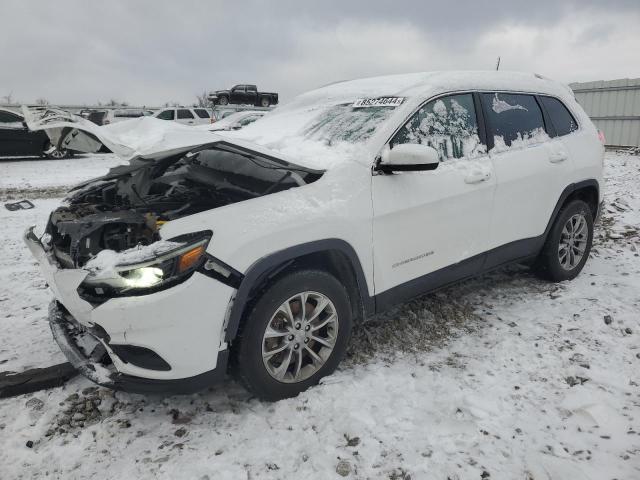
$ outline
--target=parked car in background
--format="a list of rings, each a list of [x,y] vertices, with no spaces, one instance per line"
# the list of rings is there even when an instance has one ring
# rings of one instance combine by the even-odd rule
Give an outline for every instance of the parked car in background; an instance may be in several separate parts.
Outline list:
[[[268,112],[262,111],[256,111],[246,110],[248,111],[230,112],[225,116],[224,114],[221,119],[214,123],[208,126],[200,127],[201,128],[205,128],[210,131],[238,130],[254,122],[264,116]]]
[[[84,130],[132,161],[76,188],[50,217],[45,234],[38,238],[31,227],[24,236],[55,296],[48,318],[54,335],[64,353],[80,372],[101,385],[139,392],[195,391],[223,377],[231,357],[239,379],[258,396],[272,400],[296,395],[333,372],[347,350],[352,327],[366,317],[430,291],[511,263],[528,263],[539,277],[558,282],[574,279],[588,262],[596,219],[603,205],[603,148],[597,130],[568,87],[534,74],[489,71],[416,73],[336,83],[304,94],[245,129],[221,135],[206,131],[162,128],[158,136],[146,125],[118,136],[108,129],[45,118],[42,127],[68,132],[78,142]]]
[[[153,116],[154,112],[150,110],[132,109],[87,109],[80,111],[79,115],[89,120],[98,125],[106,125],[134,118],[138,118],[144,116]]]
[[[198,125],[211,123],[212,116],[210,110],[205,108],[177,107],[169,107],[156,112],[153,116],[158,119],[165,120],[174,121],[181,124],[190,125]]]
[[[256,85],[243,84],[234,86],[229,90],[221,90],[213,92],[209,97],[213,103],[218,105],[239,104],[247,104],[256,106],[267,107],[278,104],[278,94],[271,92],[258,92]]]
[[[9,156],[45,156],[52,159],[60,159],[68,157],[73,153],[70,150],[64,149],[59,150],[51,146],[50,139],[44,131],[33,131],[29,130],[21,114],[11,110],[0,108],[0,157]]]

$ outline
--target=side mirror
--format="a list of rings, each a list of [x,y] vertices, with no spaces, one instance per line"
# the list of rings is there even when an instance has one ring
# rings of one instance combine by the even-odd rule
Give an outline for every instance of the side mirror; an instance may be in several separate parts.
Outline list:
[[[439,154],[434,148],[426,145],[418,144],[400,144],[387,151],[378,165],[377,170],[387,173],[391,173],[395,171],[426,171],[436,169],[439,163]]]

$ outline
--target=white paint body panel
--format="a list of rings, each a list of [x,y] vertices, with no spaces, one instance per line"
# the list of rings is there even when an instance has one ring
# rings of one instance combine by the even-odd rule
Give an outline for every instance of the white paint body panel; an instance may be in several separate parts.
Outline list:
[[[391,175],[376,175],[373,180],[373,236],[376,279],[376,294],[383,291],[483,252],[487,249],[489,229],[495,184],[491,162],[488,157],[478,159],[443,162],[434,171],[420,172],[407,172]],[[464,181],[468,176],[482,173],[486,180],[471,184]]]
[[[106,127],[85,126],[74,119],[63,119],[52,127],[31,119],[37,128],[84,128],[126,157],[161,158],[199,145],[225,141],[307,167],[326,170],[321,178],[311,184],[184,217],[164,224],[159,232],[164,239],[205,229],[214,231],[207,252],[244,274],[258,261],[280,250],[324,239],[341,239],[353,247],[364,273],[370,297],[509,242],[542,234],[562,190],[569,184],[587,179],[595,179],[602,185],[602,146],[589,119],[574,101],[568,87],[528,74],[493,72],[447,74],[438,72],[337,83],[301,96],[238,132],[226,132],[223,136],[162,121],[146,118]],[[561,98],[577,118],[581,129],[568,136],[524,149],[490,154],[476,159],[444,162],[434,171],[404,173],[396,175],[372,175],[372,166],[394,132],[422,104],[442,93],[497,90],[548,94]],[[134,376],[165,379],[190,377],[215,368],[217,350],[224,349],[224,329],[234,291],[216,280],[196,274],[186,282],[156,294],[110,300],[94,309],[79,298],[75,290],[81,279],[79,274],[57,272],[36,255],[57,298],[82,322],[100,324],[114,341],[152,348],[173,366],[170,372],[149,371],[116,362],[117,369]],[[382,95],[406,98],[363,144],[338,144],[330,147],[292,134],[305,126],[319,102],[331,105]],[[568,153],[565,162],[549,163],[549,156],[559,151]]]

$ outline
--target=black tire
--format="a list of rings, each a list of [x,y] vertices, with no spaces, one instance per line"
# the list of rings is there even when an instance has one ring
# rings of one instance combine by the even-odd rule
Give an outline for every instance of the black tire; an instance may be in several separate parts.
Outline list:
[[[264,97],[260,99],[260,106],[264,107],[265,108],[270,106],[270,100],[268,97]]]
[[[575,278],[580,272],[584,266],[587,260],[591,249],[593,238],[593,215],[591,209],[584,201],[578,200],[573,200],[561,208],[548,235],[542,250],[539,255],[534,265],[534,271],[540,277],[547,280],[558,282]],[[586,245],[581,259],[572,268],[566,268],[562,266],[560,258],[560,242],[563,237],[563,230],[569,221],[577,215],[582,216],[586,221],[587,234]]]
[[[326,272],[313,270],[303,270],[288,274],[275,281],[262,292],[246,317],[239,335],[238,343],[234,347],[234,351],[237,368],[235,372],[247,389],[260,398],[271,401],[292,397],[318,383],[321,378],[333,372],[345,354],[350,336],[352,323],[352,313],[349,297],[345,288],[336,278]],[[286,383],[276,380],[268,371],[263,361],[263,335],[273,316],[281,305],[299,293],[308,291],[317,292],[327,297],[332,302],[338,317],[338,329],[334,346],[324,364],[309,377],[296,383]]]
[[[223,95],[223,96],[218,97],[218,104],[224,106],[228,105],[229,104],[229,100],[228,97]]]

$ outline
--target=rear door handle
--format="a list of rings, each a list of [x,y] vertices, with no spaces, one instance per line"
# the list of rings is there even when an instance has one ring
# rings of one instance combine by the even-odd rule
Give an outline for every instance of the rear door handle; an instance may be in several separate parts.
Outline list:
[[[568,157],[566,153],[556,152],[552,153],[551,153],[549,157],[549,161],[552,163],[559,163],[565,161]]]
[[[486,181],[490,179],[491,175],[489,172],[474,172],[465,177],[464,181],[468,184],[475,184],[480,183]]]

